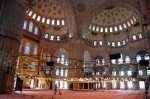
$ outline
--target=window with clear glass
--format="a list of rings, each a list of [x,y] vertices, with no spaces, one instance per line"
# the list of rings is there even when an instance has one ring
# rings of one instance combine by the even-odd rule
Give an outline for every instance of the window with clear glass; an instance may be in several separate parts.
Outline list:
[[[60,76],[63,76],[64,72],[64,71],[63,67],[60,71]]]
[[[89,29],[92,29],[92,24],[90,24]]]
[[[130,76],[132,75],[132,73],[129,69],[129,71],[127,71],[127,75]]]
[[[130,19],[131,24],[133,24],[134,23],[132,19]]]
[[[45,22],[45,18],[43,16],[42,21],[43,24]]]
[[[144,58],[145,60],[149,60],[150,58],[148,54],[145,54]]]
[[[139,55],[136,56],[136,60],[138,63],[141,59],[141,56]]]
[[[127,28],[126,24],[124,22],[123,27],[126,28]]]
[[[138,34],[139,39],[141,39],[142,38],[142,34]]]
[[[112,71],[112,76],[116,76],[116,71]]]
[[[112,59],[111,62],[112,64],[116,64],[116,60],[114,59]]]
[[[62,21],[62,25],[65,25],[65,21],[63,19]]]
[[[138,71],[139,75],[143,75],[143,70],[140,70]]]
[[[112,42],[112,46],[115,46],[115,42]]]
[[[147,70],[147,75],[150,75],[150,70]]]
[[[110,46],[110,42],[108,42],[108,46]]]
[[[110,28],[110,32],[113,32],[113,30],[111,26]]]
[[[106,64],[105,63],[105,60],[103,58],[102,60],[102,65]]]
[[[125,41],[125,40],[122,41],[123,43],[124,46],[126,44]]]
[[[36,18],[36,14],[34,13],[32,17],[34,20]]]
[[[25,20],[24,22],[23,29],[26,29],[27,25],[27,21]]]
[[[33,12],[31,10],[28,15],[31,16]]]
[[[65,73],[65,77],[69,76],[68,75],[68,70],[66,68]]]
[[[97,33],[99,31],[99,27],[97,27],[96,29]]]
[[[118,42],[118,46],[121,46],[121,42]]]
[[[37,55],[37,51],[38,49],[36,45],[35,45],[33,54],[36,55]]]
[[[131,57],[127,56],[125,58],[125,63],[130,63],[130,58]]]
[[[35,26],[34,33],[36,35],[38,35],[38,26]]]
[[[29,32],[32,32],[33,30],[33,22],[30,22],[29,25]]]
[[[52,20],[52,25],[56,24],[55,23],[55,20]]]
[[[103,28],[102,26],[100,32],[103,32]]]
[[[59,73],[59,68],[57,68],[56,70],[56,74],[58,77]]]
[[[127,25],[130,26],[131,26],[130,22],[128,20]]]
[[[50,24],[50,19],[47,19],[46,23],[49,24]]]
[[[100,65],[100,59],[96,59],[96,65]]]
[[[92,30],[95,31],[95,26],[93,26]]]
[[[120,24],[119,26],[119,30],[122,30],[122,26]]]
[[[133,35],[132,38],[134,40],[136,40],[136,35]]]
[[[94,46],[98,45],[97,44],[97,41],[94,41]]]
[[[100,73],[98,72],[96,72],[96,75],[100,75]]]
[[[99,41],[99,45],[102,45],[102,41]]]
[[[50,40],[54,40],[54,35],[51,35]]]
[[[60,36],[55,37],[57,38],[57,41],[60,41]]]
[[[123,64],[123,55],[121,54],[119,55],[121,56],[118,60],[118,64]]]
[[[105,28],[105,32],[108,32],[108,28]]]
[[[30,44],[28,43],[26,43],[24,51],[24,54],[30,54]]]
[[[40,21],[41,17],[42,16],[38,16],[37,19],[37,21]]]
[[[60,25],[60,20],[57,20],[57,25]]]
[[[49,36],[48,34],[45,34],[45,35],[46,40]]]
[[[134,21],[137,21],[135,17],[134,16],[132,17]]]
[[[124,76],[124,71],[121,71],[119,72],[120,76]]]
[[[114,29],[116,31],[118,31],[117,26],[115,26]]]

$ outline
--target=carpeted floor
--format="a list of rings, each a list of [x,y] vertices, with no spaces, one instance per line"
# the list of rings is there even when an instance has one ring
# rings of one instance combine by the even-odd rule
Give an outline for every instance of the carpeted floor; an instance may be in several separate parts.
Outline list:
[[[4,94],[0,94],[0,99],[144,99],[145,96],[144,91],[138,90],[139,91],[125,90],[106,90],[90,91],[77,91],[65,90],[61,90],[62,95],[59,95],[59,93],[56,93],[56,95],[54,95],[53,90],[47,90],[35,89],[37,90],[33,89],[25,89],[21,92],[17,91],[14,93]]]

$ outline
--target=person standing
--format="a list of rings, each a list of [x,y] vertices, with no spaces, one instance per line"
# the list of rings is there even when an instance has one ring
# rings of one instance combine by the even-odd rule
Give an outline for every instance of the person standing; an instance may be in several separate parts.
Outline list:
[[[57,90],[57,83],[55,83],[54,88],[54,94],[56,94]]]

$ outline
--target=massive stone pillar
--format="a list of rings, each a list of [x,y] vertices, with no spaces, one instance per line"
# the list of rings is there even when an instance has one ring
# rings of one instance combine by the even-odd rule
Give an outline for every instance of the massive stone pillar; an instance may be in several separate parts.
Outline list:
[[[15,72],[16,66],[16,62],[21,39],[22,37],[22,29],[25,17],[26,11],[26,7],[24,1],[26,0],[0,0],[0,93],[9,91],[13,91],[14,81]]]

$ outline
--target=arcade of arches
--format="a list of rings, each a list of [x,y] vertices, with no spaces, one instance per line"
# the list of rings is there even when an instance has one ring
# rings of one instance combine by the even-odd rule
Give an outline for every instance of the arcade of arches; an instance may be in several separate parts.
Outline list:
[[[145,81],[150,75],[150,64],[138,64],[143,60],[149,63],[150,57],[150,6],[150,0],[0,0],[0,76],[0,92],[13,91],[16,83],[16,78],[19,77],[23,82],[22,88],[40,88],[53,89],[54,83],[57,83],[61,89],[84,90],[110,89],[135,90],[139,89],[144,90],[145,88]],[[115,55],[119,57],[111,57],[109,57]]]

